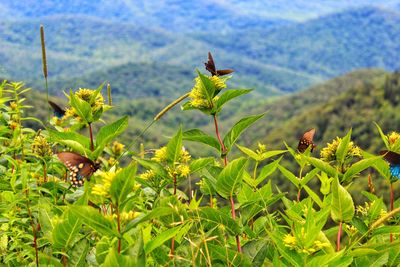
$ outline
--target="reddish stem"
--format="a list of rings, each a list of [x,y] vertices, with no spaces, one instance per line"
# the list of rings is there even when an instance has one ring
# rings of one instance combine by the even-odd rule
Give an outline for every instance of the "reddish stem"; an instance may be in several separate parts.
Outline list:
[[[33,245],[35,249],[35,254],[36,260],[35,258],[36,266],[39,266],[38,248],[37,243],[37,233],[31,210],[30,208],[29,191],[30,190],[26,189],[27,205],[28,216],[29,216],[31,222],[31,226],[33,234]]]
[[[340,251],[340,246],[342,230],[342,221],[341,223],[340,221],[339,226],[337,237],[337,246],[336,250],[339,251]]]
[[[174,189],[173,194],[176,195],[177,187],[177,182],[175,174],[173,177],[173,181]]]
[[[394,207],[394,194],[393,183],[391,183],[390,186],[390,211],[393,211]],[[392,244],[393,240],[393,235],[394,234],[390,233],[390,241]]]
[[[217,137],[217,138],[221,146],[221,151],[224,156],[224,165],[226,166],[228,162],[227,155],[225,155],[226,151],[226,150],[225,146],[220,136],[219,131],[218,123],[217,118],[215,113],[213,116],[215,128],[216,133]]]
[[[170,256],[171,260],[174,256],[174,251],[175,241],[174,236],[171,241],[171,245]]]
[[[300,202],[301,192],[301,188],[299,188],[298,191],[297,198],[297,202]]]
[[[233,220],[237,219],[236,218],[236,216],[234,204],[235,204],[234,201],[233,196],[230,197],[231,211]],[[235,237],[237,246],[237,250],[240,254],[242,250],[241,251],[241,246],[240,242],[239,235],[236,235]]]
[[[93,133],[91,123],[89,123],[88,126],[89,126],[90,140],[90,147],[91,151],[94,151],[93,135]]]
[[[119,209],[118,205],[116,205],[117,221],[117,225],[119,234],[121,233],[120,228],[120,216]],[[119,236],[118,241],[118,254],[120,254],[121,250],[121,239]]]
[[[47,180],[47,167],[45,162],[43,165],[43,177],[44,175],[43,179],[46,184]]]

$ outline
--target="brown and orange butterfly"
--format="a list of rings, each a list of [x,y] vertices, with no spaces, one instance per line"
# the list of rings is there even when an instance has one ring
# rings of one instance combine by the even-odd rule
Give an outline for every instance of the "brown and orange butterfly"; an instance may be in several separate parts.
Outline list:
[[[210,72],[212,75],[213,76],[223,76],[231,73],[235,71],[231,69],[217,70],[211,53],[209,51],[208,53],[208,62],[204,63],[205,65],[206,70]]]
[[[313,142],[313,140],[315,133],[315,128],[312,128],[312,129],[308,131],[303,134],[299,141],[299,143],[297,148],[300,153],[304,153],[309,146],[311,146],[311,153],[316,146]]]
[[[99,169],[100,165],[85,157],[73,152],[61,152],[56,155],[64,165],[68,168],[69,172],[69,177],[70,181],[73,186],[82,186],[85,179],[89,181],[92,174]]]

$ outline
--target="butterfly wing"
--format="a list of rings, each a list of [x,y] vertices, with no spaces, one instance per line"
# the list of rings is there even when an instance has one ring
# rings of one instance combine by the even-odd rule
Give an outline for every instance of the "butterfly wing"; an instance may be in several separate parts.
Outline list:
[[[71,152],[61,152],[57,154],[58,157],[64,164],[68,169],[70,171],[69,176],[71,180],[72,185],[77,186],[82,186],[85,178],[89,180],[91,175],[98,169],[98,166],[91,160],[79,154]]]
[[[65,114],[65,110],[55,103],[51,101],[48,101],[48,102],[52,108],[55,116],[59,118],[62,118]]]
[[[384,150],[380,152],[380,155],[383,155],[384,159],[389,163],[391,175],[400,179],[400,154],[390,151]]]
[[[313,142],[313,140],[315,133],[315,128],[312,129],[304,133],[302,137],[300,138],[299,143],[297,148],[300,153],[304,153],[309,146],[313,146],[311,148],[311,153],[316,146]]]
[[[208,62],[205,63],[205,67],[207,71],[208,71],[213,75],[217,75],[217,73],[214,61],[211,53],[209,51],[208,53]]]
[[[232,69],[225,69],[223,70],[218,70],[216,71],[218,76],[222,76],[227,75],[235,71]]]

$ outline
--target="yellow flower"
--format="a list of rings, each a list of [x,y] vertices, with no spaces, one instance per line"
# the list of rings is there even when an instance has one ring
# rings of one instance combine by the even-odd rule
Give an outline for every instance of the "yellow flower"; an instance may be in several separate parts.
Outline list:
[[[132,220],[139,216],[140,214],[140,212],[130,211],[128,212],[121,212],[120,217],[121,221],[125,222],[128,221]]]
[[[32,153],[35,154],[40,157],[50,156],[53,154],[50,146],[47,141],[43,136],[39,135],[35,137],[33,143],[31,147]]]
[[[284,244],[288,247],[293,248],[295,247],[297,242],[295,237],[293,235],[289,234],[287,234],[283,239]]]
[[[214,85],[217,90],[221,90],[227,87],[227,86],[224,80],[223,81],[220,77],[216,76],[213,76],[209,77],[211,81],[212,81]]]
[[[177,171],[178,175],[185,177],[189,175],[190,173],[190,169],[188,165],[180,165],[177,167]]]
[[[342,139],[338,137],[331,142],[333,143],[328,143],[326,147],[322,149],[320,155],[322,160],[329,162],[337,160],[336,159],[336,152],[340,143],[341,143]],[[348,151],[346,157],[357,157],[362,158],[362,153],[361,149],[357,146],[356,147],[352,141],[350,141],[348,145]]]
[[[262,153],[266,152],[266,145],[259,142],[258,143],[258,147],[256,151],[258,154],[262,154]]]
[[[153,170],[147,170],[147,171],[139,175],[140,178],[146,180],[147,180],[151,179],[155,177],[155,174]]]
[[[156,150],[153,158],[152,159],[156,161],[162,163],[160,162],[165,162],[167,159],[167,148],[165,147],[161,147],[161,148]]]
[[[102,196],[107,198],[110,197],[110,187],[113,180],[118,172],[112,171],[105,172],[101,171],[97,171],[96,174],[96,180],[99,179],[100,183],[94,185],[92,189],[92,193],[96,195]]]
[[[125,146],[117,141],[114,141],[112,148],[112,152],[117,156],[121,155],[123,151],[124,147]]]
[[[15,101],[11,101],[13,102],[10,102],[10,106],[11,110],[16,110],[18,106],[16,102]]]
[[[180,158],[180,162],[185,163],[189,162],[191,158],[191,156],[187,150],[183,147],[182,148]]]
[[[393,131],[393,132],[388,135],[388,138],[389,144],[393,145],[391,144],[393,144],[400,138],[400,134],[396,132]]]

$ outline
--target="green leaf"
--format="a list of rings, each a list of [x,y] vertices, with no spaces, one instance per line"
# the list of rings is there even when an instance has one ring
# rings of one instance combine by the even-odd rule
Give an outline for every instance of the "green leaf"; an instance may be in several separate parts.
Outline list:
[[[141,216],[132,221],[128,223],[126,227],[123,231],[123,233],[125,233],[138,225],[143,222],[154,219],[173,214],[177,211],[171,207],[157,207],[153,209],[149,212],[149,213],[143,216]]]
[[[87,102],[75,96],[71,89],[70,94],[70,104],[75,110],[78,116],[87,124],[92,123],[93,121],[93,116],[91,108],[91,105]]]
[[[110,124],[104,126],[99,130],[97,135],[96,136],[96,151],[93,153],[100,155],[106,145],[112,140],[116,137],[124,132],[128,126],[128,116],[125,116]]]
[[[158,247],[162,245],[167,241],[171,239],[181,230],[182,226],[176,226],[178,227],[171,228],[162,232],[158,235],[152,240],[147,243],[144,247],[144,251],[145,250],[147,254],[149,253]]]
[[[374,165],[378,159],[379,160],[381,157],[382,156],[377,156],[371,158],[363,159],[355,163],[347,170],[343,176],[342,180],[345,181],[350,181],[353,176],[370,167]]]
[[[60,132],[49,129],[48,130],[48,131],[51,142],[69,140],[74,141],[82,145],[83,147],[88,148],[89,148],[90,144],[90,139],[87,137],[83,135],[76,132]]]
[[[118,237],[119,233],[116,231],[115,226],[111,221],[102,216],[98,210],[89,206],[72,205],[69,210],[73,214],[83,220],[86,225],[99,233],[103,235],[109,236],[113,236]]]
[[[211,136],[198,129],[190,129],[192,130],[185,131],[183,134],[183,139],[188,141],[192,141],[202,143],[210,146],[214,148],[218,151],[220,152],[221,151],[221,147],[219,142],[218,141],[218,140]]]
[[[89,101],[89,104],[92,105],[95,103],[96,99],[96,98],[101,91],[104,86],[105,82],[104,82],[93,92]]]
[[[315,177],[315,176],[320,170],[316,168],[312,170],[305,175],[300,181],[300,185],[303,186],[307,184],[311,179]]]
[[[344,163],[345,158],[348,152],[350,140],[351,140],[351,136],[352,130],[350,129],[348,133],[346,135],[341,141],[336,151],[336,158],[340,163]]]
[[[199,71],[197,70],[198,75],[200,79],[202,88],[206,96],[209,103],[212,103],[216,89],[213,82],[210,79],[210,78],[204,75]]]
[[[84,239],[82,239],[73,245],[72,249],[69,252],[69,257],[67,262],[67,266],[77,266],[75,267],[81,266],[85,266],[87,254],[88,254],[90,248],[88,240]]]
[[[253,267],[259,267],[263,266],[264,261],[265,261],[269,243],[266,239],[257,239],[247,242],[243,247],[243,253],[251,260],[252,264]]]
[[[400,233],[400,226],[383,226],[378,228],[373,231],[373,236],[385,234],[389,234],[391,233],[395,235]]]
[[[390,148],[387,136],[385,135],[379,125],[375,122],[374,123],[375,125],[378,130],[379,133],[382,141],[384,142],[386,148],[389,150]]]
[[[236,145],[239,149],[241,151],[248,156],[257,161],[261,161],[261,159],[260,155],[250,149],[243,146],[238,145],[237,143]]]
[[[118,206],[125,201],[126,198],[129,193],[133,191],[134,180],[134,176],[137,170],[136,164],[132,164],[118,172],[112,181],[110,188],[110,194],[112,198],[114,204]]]
[[[351,196],[346,189],[339,184],[338,178],[335,178],[332,183],[332,192],[331,213],[332,219],[336,222],[350,222],[354,216],[355,210],[353,200]]]
[[[173,138],[168,142],[167,147],[167,160],[172,164],[173,164],[178,161],[181,155],[182,151],[182,131],[181,126]]]
[[[278,167],[282,174],[294,185],[298,188],[300,183],[300,180],[291,172],[287,169],[281,165],[278,166]]]
[[[254,123],[265,115],[266,114],[261,114],[259,115],[255,115],[243,118],[237,122],[225,136],[223,140],[225,147],[228,151],[230,151],[232,146],[236,141],[242,133],[243,131],[249,127]]]
[[[105,236],[103,236],[96,244],[96,259],[97,263],[102,264],[105,260],[110,250],[111,247],[112,249],[112,245],[110,243],[109,237]]]
[[[243,267],[252,267],[251,263],[245,255],[227,248],[223,246],[215,245],[211,244],[207,244],[209,250],[211,255],[211,259],[212,259],[217,262],[213,263],[222,262],[224,262],[222,266]],[[214,264],[213,266],[215,265],[216,266],[218,264]]]
[[[217,179],[216,189],[219,194],[223,197],[227,199],[237,194],[240,189],[242,181],[242,176],[248,159],[243,158],[239,158],[232,161],[222,170]]]
[[[205,167],[214,163],[214,158],[210,157],[206,158],[201,158],[191,161],[189,168],[190,168],[190,173],[194,173],[198,171],[199,171]]]
[[[253,90],[251,89],[230,89],[232,90],[227,90],[222,94],[221,95],[215,103],[214,111],[217,112],[219,112],[224,104],[225,104],[231,100],[242,95],[250,93]]]
[[[316,158],[304,156],[308,162],[314,166],[327,174],[331,177],[337,177],[335,176],[339,174],[338,173],[335,168],[334,168],[331,166],[326,162]]]
[[[310,188],[306,185],[303,186],[303,187],[306,191],[308,194],[312,199],[320,208],[324,206],[323,202],[321,200],[317,194]]]
[[[117,253],[119,252],[114,248],[112,248],[109,252],[102,266],[105,267],[134,267],[138,266],[134,258],[132,257]]]
[[[139,164],[147,169],[153,170],[156,174],[160,176],[165,178],[169,176],[167,172],[162,165],[154,161],[143,159],[133,156],[132,158],[139,163]]]
[[[82,228],[82,221],[79,217],[74,214],[69,210],[63,214],[62,220],[54,226],[53,235],[53,240],[54,248],[59,249],[63,249],[68,250],[72,245],[76,236]]]
[[[195,211],[194,211],[192,215],[194,219],[199,219],[201,223],[206,222],[215,224],[216,226],[221,225],[225,226],[226,230],[233,236],[237,235],[241,233],[241,230],[239,226],[236,221],[232,219],[229,215],[218,210],[208,207],[204,207],[200,209]]]

